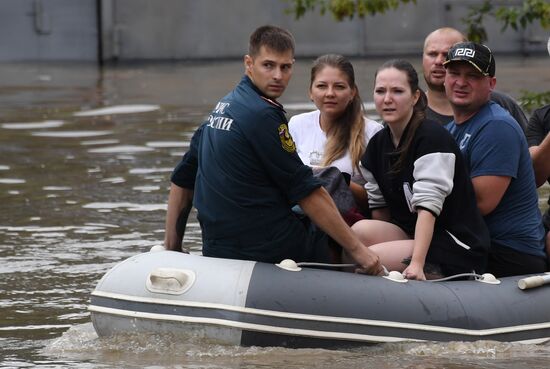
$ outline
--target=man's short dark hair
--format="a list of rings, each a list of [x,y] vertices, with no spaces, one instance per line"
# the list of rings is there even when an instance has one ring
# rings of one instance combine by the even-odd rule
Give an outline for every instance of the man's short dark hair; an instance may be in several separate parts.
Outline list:
[[[266,25],[258,28],[254,31],[250,37],[249,46],[249,55],[253,57],[257,55],[260,51],[260,48],[263,46],[279,53],[283,53],[291,50],[294,56],[294,38],[290,32],[277,26]]]

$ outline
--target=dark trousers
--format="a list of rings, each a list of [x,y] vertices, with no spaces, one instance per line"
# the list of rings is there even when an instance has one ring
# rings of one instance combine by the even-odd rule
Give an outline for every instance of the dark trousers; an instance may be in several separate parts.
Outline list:
[[[546,271],[546,258],[518,252],[510,248],[492,244],[489,253],[487,271],[497,277],[502,277],[518,275],[542,273]]]

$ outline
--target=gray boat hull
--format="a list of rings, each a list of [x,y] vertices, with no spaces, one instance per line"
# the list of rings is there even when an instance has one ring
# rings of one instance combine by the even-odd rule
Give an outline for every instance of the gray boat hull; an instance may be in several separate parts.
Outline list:
[[[516,284],[522,276],[503,278],[497,286],[476,281],[430,282],[411,281],[399,283],[382,278],[318,269],[304,269],[295,272],[281,269],[275,265],[245,261],[212,258],[166,251],[140,254],[125,260],[106,273],[91,296],[90,309],[94,326],[99,336],[138,332],[166,332],[209,338],[226,344],[250,346],[319,347],[342,347],[387,342],[416,341],[464,341],[487,340],[533,343],[541,343],[550,340],[550,286],[529,290],[520,290]]]

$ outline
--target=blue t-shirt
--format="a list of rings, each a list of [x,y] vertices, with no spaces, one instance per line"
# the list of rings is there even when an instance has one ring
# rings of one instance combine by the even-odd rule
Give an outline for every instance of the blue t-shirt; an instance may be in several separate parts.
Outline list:
[[[545,257],[543,240],[544,234],[538,203],[538,198],[532,165],[525,137],[519,125],[504,109],[494,102],[489,102],[481,108],[479,112],[467,121],[458,125],[453,121],[446,126],[457,142],[469,168],[472,178],[479,176],[504,176],[511,177],[510,184],[496,208],[484,218],[490,231],[491,241],[493,245],[508,247],[523,253]]]
[[[291,210],[292,206],[322,185],[314,176],[310,168],[301,162],[289,132],[284,110],[280,104],[263,96],[246,75],[233,91],[220,100],[192,139],[190,149],[176,169],[172,177],[174,183],[187,188],[194,185],[194,205],[197,209],[203,237],[203,255],[210,256],[273,262],[278,262],[285,258],[300,257],[300,250],[308,241],[309,234],[307,229]]]

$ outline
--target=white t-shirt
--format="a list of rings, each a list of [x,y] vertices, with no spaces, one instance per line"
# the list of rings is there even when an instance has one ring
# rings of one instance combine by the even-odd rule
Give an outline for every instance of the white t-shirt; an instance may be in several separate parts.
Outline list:
[[[304,164],[311,166],[317,166],[321,165],[324,153],[324,150],[327,139],[325,132],[320,128],[320,111],[316,110],[310,112],[299,114],[292,117],[289,122],[289,131],[296,145],[297,152]],[[345,155],[334,161],[331,165],[336,167],[342,172],[349,173],[354,180],[359,176],[361,179],[361,175],[353,166],[349,151],[347,151]],[[373,135],[383,128],[382,125],[365,117],[365,142],[367,143]]]

